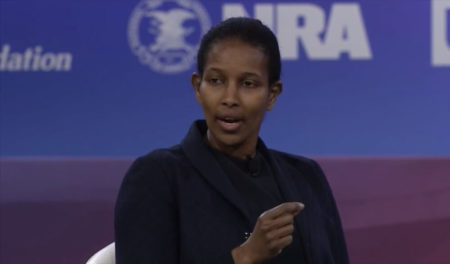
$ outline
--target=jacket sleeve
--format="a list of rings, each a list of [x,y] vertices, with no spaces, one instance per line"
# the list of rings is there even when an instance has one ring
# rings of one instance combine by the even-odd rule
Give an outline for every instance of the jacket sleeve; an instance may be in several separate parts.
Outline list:
[[[332,243],[332,252],[334,259],[334,263],[339,264],[348,264],[349,260],[344,234],[340,218],[336,204],[335,200],[328,182],[322,170],[318,164],[313,160],[313,168],[316,174],[321,176],[317,178],[321,181],[319,184],[322,189],[322,193],[325,194],[322,202],[325,206],[325,210],[326,210],[330,220],[329,236],[332,238],[331,245]]]
[[[115,221],[114,226],[115,230],[116,260],[116,264],[143,263],[160,263],[173,264],[178,263],[178,231],[176,202],[175,195],[169,180],[162,170],[155,157],[151,155],[137,159],[132,165],[126,174],[121,186],[116,203],[115,212]]]

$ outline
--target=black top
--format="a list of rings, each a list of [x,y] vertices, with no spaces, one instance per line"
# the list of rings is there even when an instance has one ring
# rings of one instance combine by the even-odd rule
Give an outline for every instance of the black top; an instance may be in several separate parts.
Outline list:
[[[261,153],[258,147],[254,158],[253,156],[246,159],[241,159],[229,156],[213,148],[209,147],[215,157],[246,205],[246,209],[251,219],[251,223],[254,227],[259,216],[264,212],[286,201],[281,194],[272,169],[268,161]],[[282,253],[267,263],[294,264],[306,263],[303,252],[303,248],[300,239],[298,230],[295,228],[293,235],[293,242],[283,249]]]

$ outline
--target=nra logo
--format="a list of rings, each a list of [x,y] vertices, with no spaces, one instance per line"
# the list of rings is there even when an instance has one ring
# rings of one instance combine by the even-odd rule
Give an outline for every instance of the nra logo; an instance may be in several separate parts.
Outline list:
[[[282,3],[278,4],[262,3],[254,4],[253,13],[253,17],[259,19],[276,33],[279,42],[282,59],[287,60],[297,60],[302,56],[299,51],[299,44],[303,46],[305,52],[304,56],[312,60],[339,60],[342,54],[348,54],[349,60],[369,60],[373,57],[360,6],[358,3],[338,3],[332,4],[328,18],[326,13],[322,7],[311,3]],[[245,8],[243,4],[224,4],[222,8],[222,15],[224,19],[236,16],[250,16],[251,13]]]

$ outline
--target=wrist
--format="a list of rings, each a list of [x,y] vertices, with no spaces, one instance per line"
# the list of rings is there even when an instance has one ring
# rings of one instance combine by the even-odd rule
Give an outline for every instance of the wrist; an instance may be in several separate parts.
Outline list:
[[[231,253],[232,257],[235,264],[256,264],[255,260],[254,262],[250,254],[246,251],[244,247],[240,246],[235,248],[231,251]]]

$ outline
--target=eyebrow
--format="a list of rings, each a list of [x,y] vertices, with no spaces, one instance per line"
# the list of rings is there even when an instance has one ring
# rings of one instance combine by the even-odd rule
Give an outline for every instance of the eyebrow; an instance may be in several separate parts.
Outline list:
[[[256,77],[261,78],[263,77],[258,74],[253,72],[244,72],[243,75],[248,76],[252,76]],[[205,70],[208,71],[213,71],[221,73],[224,72],[219,68],[212,67]]]

